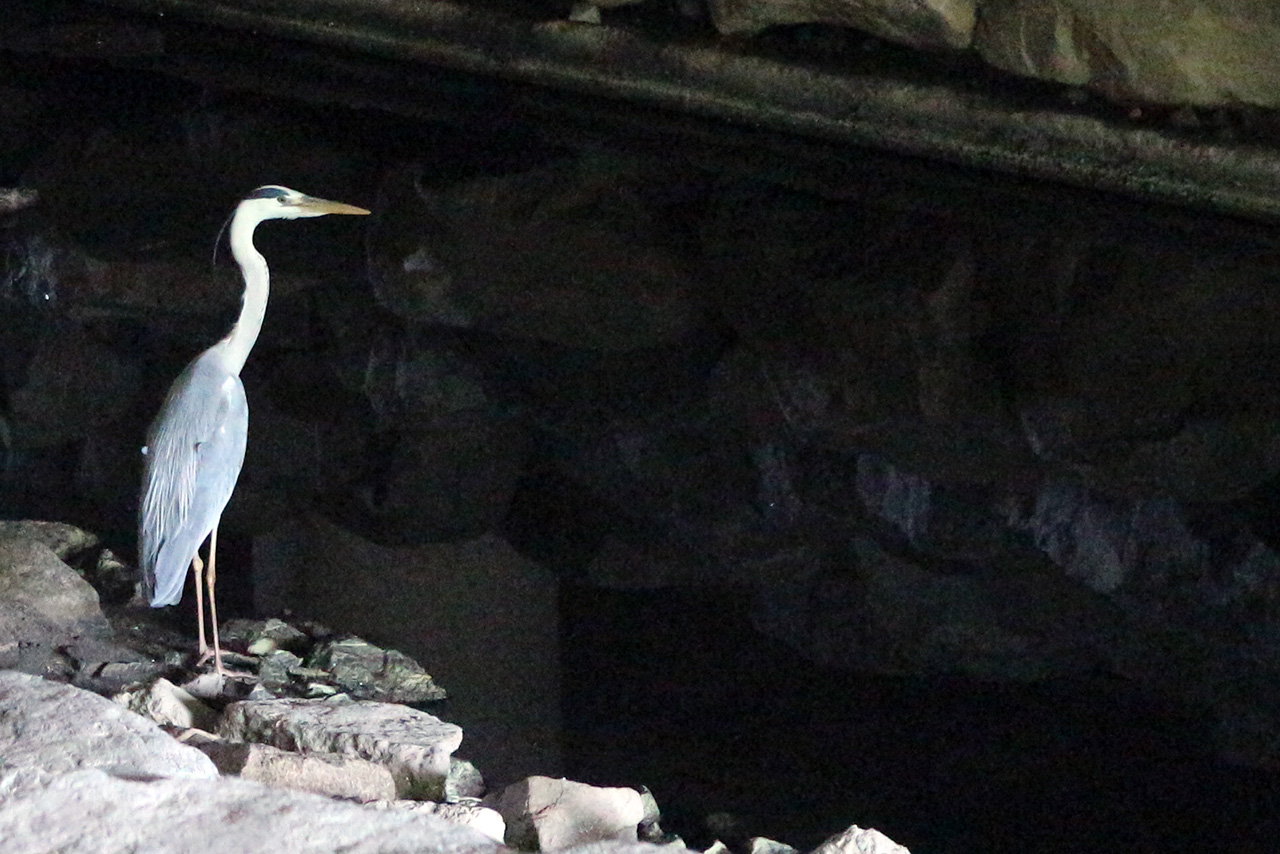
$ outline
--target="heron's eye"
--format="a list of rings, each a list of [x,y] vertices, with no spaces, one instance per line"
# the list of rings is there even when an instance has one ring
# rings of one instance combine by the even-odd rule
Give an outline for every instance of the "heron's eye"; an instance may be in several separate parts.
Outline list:
[[[284,205],[288,204],[288,199],[283,196],[278,196],[277,200],[279,204]]]

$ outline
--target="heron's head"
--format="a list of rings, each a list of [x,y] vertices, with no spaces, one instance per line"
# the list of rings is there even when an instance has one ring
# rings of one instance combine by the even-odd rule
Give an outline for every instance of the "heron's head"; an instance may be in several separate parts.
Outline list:
[[[242,200],[238,209],[250,214],[257,221],[269,219],[291,219],[332,214],[365,215],[371,212],[360,207],[310,196],[282,186],[268,185],[257,188]]]

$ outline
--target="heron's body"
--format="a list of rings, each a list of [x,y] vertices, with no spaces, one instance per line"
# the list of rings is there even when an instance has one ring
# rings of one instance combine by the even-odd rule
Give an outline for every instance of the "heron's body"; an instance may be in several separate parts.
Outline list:
[[[153,607],[177,604],[182,596],[186,572],[201,545],[214,529],[234,490],[245,455],[249,409],[240,376],[230,373],[216,345],[193,360],[177,378],[148,434],[144,465],[145,490],[142,498],[141,563],[152,570],[144,573],[145,593]],[[193,411],[197,417],[179,422],[174,413]]]
[[[269,293],[269,274],[266,261],[253,245],[252,236],[258,224],[267,219],[309,217],[327,214],[367,214],[368,210],[308,196],[279,186],[260,187],[239,203],[229,228],[232,252],[244,275],[245,291],[240,315],[230,334],[195,358],[174,382],[150,430],[144,452],[144,479],[139,521],[139,558],[144,592],[153,608],[175,604],[181,599],[188,565],[195,569],[201,654],[208,652],[204,634],[201,544],[210,538],[208,584],[214,643],[212,651],[218,671],[222,672],[214,595],[217,526],[232,494],[243,463],[247,439],[248,405],[239,375],[262,327]]]

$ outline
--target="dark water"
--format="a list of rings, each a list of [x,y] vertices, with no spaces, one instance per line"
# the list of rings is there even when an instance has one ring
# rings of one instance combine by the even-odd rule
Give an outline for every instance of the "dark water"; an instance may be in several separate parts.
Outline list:
[[[1277,850],[1276,776],[1227,766],[1212,756],[1207,716],[1110,676],[1018,686],[953,678],[892,678],[824,668],[752,629],[752,594],[728,584],[624,592],[587,586],[568,573],[558,593],[563,773],[591,783],[648,785],[665,811],[664,825],[695,844],[712,841],[703,819],[711,812],[734,813],[745,835],[768,835],[804,848],[852,823],[876,827],[917,852],[1260,852]],[[102,260],[206,253],[221,217],[243,188],[266,182],[298,183],[367,205],[382,170],[402,159],[428,157],[440,180],[527,167],[567,152],[548,135],[513,122],[481,140],[469,129],[228,94],[96,67],[55,64],[45,69],[10,68],[16,79],[48,99],[17,146],[4,149],[0,185],[56,172],[57,187],[82,185],[91,207],[56,210],[53,217],[64,236]],[[60,518],[94,529],[123,554],[131,554],[134,499],[130,459],[160,393],[186,357],[219,333],[158,310],[153,316],[80,320],[116,348],[146,355],[137,398],[110,433],[10,453],[0,503],[4,516]],[[76,305],[76,293],[15,287],[7,293],[3,372],[8,391],[23,387],[26,356],[39,341],[70,328],[60,307]],[[532,523],[506,524],[521,549],[555,571],[579,562],[582,543],[556,533],[573,527],[573,514],[553,498],[542,498]],[[242,509],[221,539],[220,590],[228,616],[252,608],[253,511]],[[79,129],[105,127],[157,152],[186,152],[191,161],[72,161],[57,152]],[[274,270],[309,270],[315,255],[346,238],[332,230],[268,238]],[[329,343],[269,331],[262,348],[320,360],[333,354]],[[307,302],[274,304],[267,328],[300,330]],[[330,272],[360,270],[363,255],[358,241],[329,256]],[[191,170],[212,182],[198,205],[187,204]],[[315,131],[318,162],[298,163],[299,142]],[[252,362],[245,383],[261,387],[279,376]],[[707,348],[714,354],[734,337],[723,329]],[[260,118],[283,113],[290,115],[289,131]],[[774,307],[755,303],[748,311],[765,318]],[[889,240],[884,257],[902,253],[905,245]],[[203,162],[192,151],[193,141],[206,140]],[[449,643],[481,642],[461,635]],[[619,397],[643,394],[630,386]]]

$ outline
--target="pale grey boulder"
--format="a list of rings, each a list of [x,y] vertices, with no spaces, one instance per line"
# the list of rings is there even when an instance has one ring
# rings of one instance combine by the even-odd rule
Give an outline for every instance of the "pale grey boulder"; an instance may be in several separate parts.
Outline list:
[[[9,782],[0,792],[0,808],[7,794],[73,771],[94,767],[119,776],[141,779],[172,777],[207,779],[219,774],[211,761],[196,749],[178,743],[154,723],[97,694],[22,673],[0,671],[0,764]]]
[[[484,799],[484,804],[498,810],[506,824],[506,843],[516,848],[546,851],[558,850],[600,841],[633,842],[637,840],[637,827],[646,815],[641,794],[635,789],[597,787],[565,779],[533,776],[513,784]]]
[[[235,778],[210,779],[128,779],[95,769],[66,774],[45,785],[8,795],[0,787],[0,836],[6,854],[53,852],[60,854],[170,854],[235,854],[268,850],[275,854],[422,854],[492,854],[502,849],[482,834],[429,815],[374,810],[310,794],[271,788]]]

